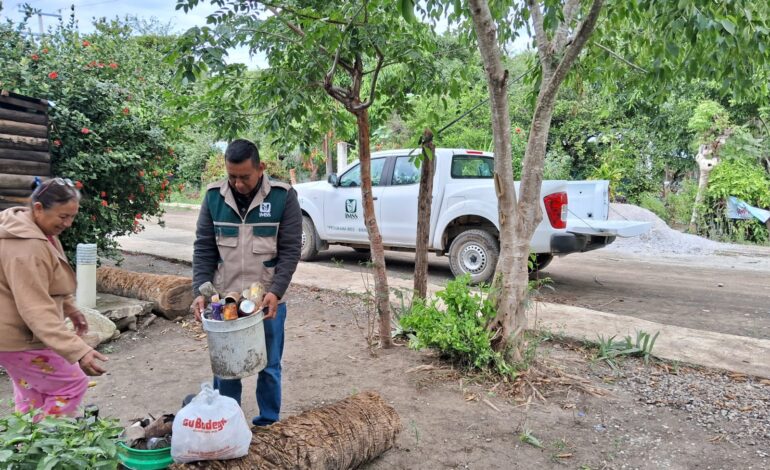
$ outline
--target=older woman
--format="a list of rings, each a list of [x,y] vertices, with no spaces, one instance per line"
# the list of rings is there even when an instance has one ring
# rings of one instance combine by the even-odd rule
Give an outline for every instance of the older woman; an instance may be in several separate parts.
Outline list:
[[[16,409],[24,413],[31,408],[41,408],[45,414],[60,415],[74,415],[88,387],[87,375],[100,375],[105,371],[98,361],[107,361],[106,357],[91,348],[80,337],[88,328],[85,318],[75,305],[73,295],[76,289],[75,275],[63,252],[58,235],[71,226],[79,208],[80,195],[69,180],[54,178],[39,185],[32,194],[30,207],[16,207],[0,212],[0,333],[0,364],[12,379]],[[70,331],[65,325],[65,318],[71,318],[76,332]]]

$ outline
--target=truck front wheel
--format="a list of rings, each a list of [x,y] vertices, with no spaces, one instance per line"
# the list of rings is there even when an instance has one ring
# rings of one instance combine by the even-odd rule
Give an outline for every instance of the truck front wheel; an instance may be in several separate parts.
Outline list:
[[[498,241],[489,233],[483,230],[471,229],[463,232],[452,241],[449,252],[449,261],[451,270],[455,278],[469,273],[473,284],[489,282],[494,274],[499,254]]]
[[[302,216],[302,233],[301,254],[300,259],[303,261],[310,261],[318,254],[317,245],[318,236],[313,223],[309,216]]]

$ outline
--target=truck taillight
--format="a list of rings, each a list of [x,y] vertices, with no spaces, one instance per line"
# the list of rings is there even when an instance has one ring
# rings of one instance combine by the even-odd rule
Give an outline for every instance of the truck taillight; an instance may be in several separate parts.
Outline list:
[[[545,196],[543,200],[548,218],[553,228],[560,229],[566,228],[567,222],[567,210],[568,198],[566,192],[557,192]]]

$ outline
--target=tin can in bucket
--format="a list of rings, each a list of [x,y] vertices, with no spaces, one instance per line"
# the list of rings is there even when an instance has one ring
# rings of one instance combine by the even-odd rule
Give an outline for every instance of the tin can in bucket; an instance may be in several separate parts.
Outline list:
[[[215,376],[224,379],[231,379],[242,378],[255,375],[267,366],[267,359],[263,319],[263,314],[259,312],[245,317],[227,321],[214,321],[203,318],[203,328],[207,333],[207,339],[212,371]]]

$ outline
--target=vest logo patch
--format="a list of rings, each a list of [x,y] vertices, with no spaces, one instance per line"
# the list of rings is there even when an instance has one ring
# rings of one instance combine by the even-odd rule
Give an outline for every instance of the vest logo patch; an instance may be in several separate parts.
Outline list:
[[[267,202],[264,202],[260,204],[259,212],[259,216],[262,217],[270,217],[271,215],[271,203]]]

